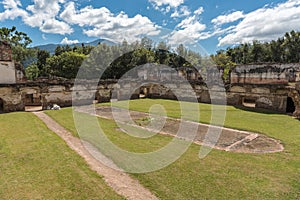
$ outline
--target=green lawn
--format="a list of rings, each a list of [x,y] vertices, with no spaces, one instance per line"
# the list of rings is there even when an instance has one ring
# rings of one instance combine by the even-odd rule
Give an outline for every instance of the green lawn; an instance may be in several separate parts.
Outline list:
[[[263,133],[269,136],[280,140],[284,143],[285,151],[280,153],[266,154],[245,154],[219,151],[214,149],[205,159],[199,159],[198,155],[200,146],[196,145],[192,145],[184,155],[174,163],[167,167],[158,171],[145,174],[131,174],[135,177],[146,187],[162,199],[300,199],[300,122],[288,116],[266,112],[267,113],[258,113],[250,111],[241,110],[230,106],[226,106],[227,114],[225,126]],[[170,138],[165,136],[156,136],[148,140],[133,138],[117,130],[117,126],[112,121],[99,119],[101,125],[110,140],[119,146],[127,150],[138,152],[147,152],[158,148],[170,141]],[[152,105],[157,104],[163,105],[166,109],[170,117],[180,117],[180,112],[177,101],[159,100],[146,100],[135,100],[130,102],[130,109],[147,112]],[[72,115],[72,110],[69,108],[59,111],[47,111],[48,114],[76,135]],[[204,104],[200,104],[201,116],[200,122],[208,123],[210,118],[210,105]],[[124,102],[118,102],[119,106],[123,106]]]
[[[0,199],[124,199],[119,196],[109,187],[105,183],[102,178],[90,169],[82,158],[73,151],[69,149],[67,145],[57,136],[53,133],[34,115],[30,113],[13,113],[0,115]]]

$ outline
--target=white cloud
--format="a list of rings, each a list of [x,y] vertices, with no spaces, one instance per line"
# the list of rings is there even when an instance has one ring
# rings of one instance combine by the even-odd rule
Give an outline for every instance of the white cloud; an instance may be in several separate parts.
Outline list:
[[[80,42],[77,40],[69,40],[66,36],[61,42],[61,44],[70,45],[74,44],[78,44]]]
[[[166,14],[170,12],[171,10],[171,6],[163,6],[165,7],[161,6],[153,5],[154,9],[159,11],[163,13],[164,14]]]
[[[79,10],[76,10],[74,2],[71,2],[66,5],[65,9],[60,15],[61,18],[65,21],[71,24],[77,24],[82,27],[85,26],[94,26],[94,25],[107,23],[112,16],[113,18],[113,15],[108,9],[104,7],[100,8],[93,8],[92,6],[88,6]]]
[[[176,26],[176,30],[175,30],[171,33],[169,38],[169,42],[171,45],[176,44],[174,45],[183,44],[191,44],[196,42],[202,39],[204,39],[208,37],[208,33],[206,32],[202,32],[206,29],[206,25],[199,22],[196,16],[192,16],[183,20]]]
[[[204,8],[203,7],[199,7],[198,9],[194,11],[195,16],[196,15],[200,15],[204,12]]]
[[[94,8],[91,6],[86,7],[79,10],[76,9],[74,2],[70,2],[70,3],[66,5],[65,10],[61,13],[60,17],[66,22],[73,24],[77,24],[80,26],[85,28],[84,33],[90,37],[97,37],[111,40],[116,42],[120,42],[125,39],[131,42],[137,40],[140,35],[155,35],[159,33],[158,29],[159,27],[153,23],[150,19],[139,14],[131,18],[126,14],[122,12],[117,15],[111,13],[108,9],[104,7],[100,8]]]
[[[26,9],[22,8],[22,3],[18,0],[5,0],[1,3],[4,5],[4,12],[0,13],[0,20],[2,21],[6,19],[14,19],[18,17],[21,17],[24,23],[32,27],[39,27],[41,31],[48,33],[66,34],[74,32],[73,30],[67,23],[60,21],[56,18],[61,8],[60,4],[65,2],[62,0],[55,0],[51,1],[45,0],[33,0],[33,4],[29,5]]]
[[[269,41],[273,39],[277,39],[279,37],[283,37],[284,33],[293,30],[300,31],[300,0],[290,0],[286,2],[278,4],[273,7],[264,7],[244,15],[244,18],[241,22],[237,24],[235,28],[231,30],[227,35],[219,39],[219,46],[231,44],[235,44],[247,42],[251,42],[252,40]]]
[[[240,19],[245,17],[245,16],[242,11],[237,11],[226,15],[221,15],[211,21],[214,24],[218,26],[229,23],[234,22]]]
[[[58,20],[57,17],[61,8],[60,3],[64,3],[64,0],[55,0],[51,1],[45,0],[34,0],[34,4],[33,5],[29,5],[26,9],[31,15],[23,19],[25,23],[33,27],[39,27],[41,31],[48,33],[65,34],[69,34],[73,32],[73,29],[66,23]]]
[[[14,20],[15,18],[20,17],[25,17],[27,16],[27,12],[19,8],[19,6],[22,6],[21,2],[18,0],[17,1],[13,0],[3,0],[3,2],[2,3],[5,10],[4,12],[0,13],[0,21],[2,21],[8,19]]]
[[[166,6],[170,6],[174,8],[179,6],[184,3],[184,0],[150,0],[148,1],[159,7],[166,5]]]
[[[19,7],[17,6],[22,6],[21,2],[18,0],[3,0],[2,5],[3,3],[4,9],[11,9]]]
[[[69,25],[64,22],[53,19],[49,19],[45,21],[40,28],[41,31],[47,33],[54,33],[63,35],[72,33],[73,31],[73,30]]]
[[[177,18],[187,16],[189,16],[191,13],[188,8],[187,6],[181,6],[180,8],[176,8],[174,13],[171,14],[172,19],[173,18]]]

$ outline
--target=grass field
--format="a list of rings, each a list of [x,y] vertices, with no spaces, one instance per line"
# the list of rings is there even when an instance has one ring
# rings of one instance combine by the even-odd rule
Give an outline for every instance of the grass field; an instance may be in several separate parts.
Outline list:
[[[205,159],[199,159],[198,155],[200,146],[193,144],[181,158],[169,166],[161,170],[145,174],[132,174],[132,176],[138,179],[144,186],[148,188],[161,199],[300,199],[300,122],[288,116],[269,112],[259,113],[243,110],[228,106],[225,126],[262,133],[271,137],[281,140],[285,147],[285,151],[280,153],[268,154],[245,154],[219,151],[214,149]],[[107,120],[99,119],[101,125],[110,140],[119,146],[129,151],[142,152],[150,151],[161,147],[170,141],[169,137],[157,135],[149,140],[133,138],[117,130],[117,126],[114,122]],[[130,109],[147,112],[152,105],[157,104],[163,105],[171,117],[180,117],[180,110],[176,101],[160,100],[136,100],[130,102]],[[76,131],[72,117],[72,108],[67,108],[60,111],[47,111],[46,113],[76,135]],[[210,105],[200,104],[200,122],[209,123],[210,119]],[[122,107],[124,102],[120,102],[118,106]]]
[[[104,183],[103,179],[90,169],[82,158],[74,152],[68,148],[66,144],[57,136],[48,129],[37,117],[30,113],[13,113],[0,115],[0,199],[94,199],[123,199]]]

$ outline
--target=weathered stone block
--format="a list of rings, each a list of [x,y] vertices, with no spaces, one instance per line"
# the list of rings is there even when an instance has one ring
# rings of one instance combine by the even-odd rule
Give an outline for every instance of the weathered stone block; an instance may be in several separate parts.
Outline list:
[[[238,86],[234,86],[230,88],[230,92],[243,93],[247,92],[246,91],[246,88]]]
[[[61,92],[65,91],[66,87],[65,89],[65,86],[50,86],[48,89],[49,92]]]
[[[268,88],[261,87],[257,88],[253,88],[251,92],[253,93],[260,94],[270,94],[270,89]]]

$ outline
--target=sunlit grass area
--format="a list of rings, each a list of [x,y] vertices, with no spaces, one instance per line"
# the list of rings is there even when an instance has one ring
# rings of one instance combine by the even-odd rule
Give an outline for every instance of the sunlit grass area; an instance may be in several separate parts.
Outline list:
[[[37,117],[30,113],[13,113],[0,115],[0,199],[122,199],[109,187],[106,184],[100,176],[91,170],[82,158],[73,151],[57,136],[48,129]]]
[[[154,172],[141,174],[132,174],[132,176],[138,179],[144,186],[148,188],[161,199],[299,199],[300,194],[300,125],[299,121],[288,116],[276,113],[266,112],[254,112],[250,110],[243,110],[230,106],[226,106],[226,115],[225,126],[262,133],[271,137],[281,140],[285,147],[284,152],[269,154],[249,154],[226,152],[217,150],[213,150],[208,156],[203,159],[198,158],[200,146],[192,144],[185,154],[178,160],[165,168]],[[134,138],[120,131],[117,125],[112,121],[98,118],[98,121],[107,137],[115,144],[121,148],[134,152],[147,152],[155,150],[165,145],[170,141],[170,137],[157,135],[149,139]],[[153,100],[146,99],[142,100],[129,101],[130,109],[139,111],[148,112],[150,107],[154,105],[159,105],[163,106],[169,116],[177,118],[181,116],[178,102],[166,100]],[[74,125],[73,117],[71,108],[45,112],[69,130],[76,136],[76,129]],[[200,122],[209,123],[211,116],[211,105],[205,104],[196,104],[200,109]],[[113,105],[123,107],[126,102],[118,102]],[[192,110],[189,116],[193,120],[197,119]],[[222,109],[221,105],[215,108]],[[109,104],[100,104],[100,106]]]

